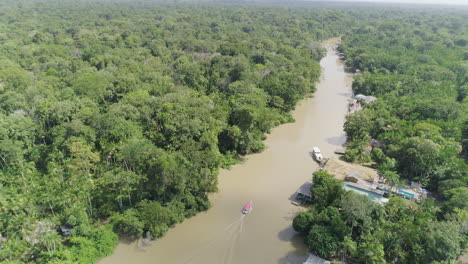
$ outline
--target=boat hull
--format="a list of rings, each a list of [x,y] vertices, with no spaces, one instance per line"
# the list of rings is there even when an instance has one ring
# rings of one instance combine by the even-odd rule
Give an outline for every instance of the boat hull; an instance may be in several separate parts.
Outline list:
[[[243,208],[242,212],[243,214],[247,214],[249,211],[250,213],[250,211],[252,207],[252,202],[250,202],[246,204]]]

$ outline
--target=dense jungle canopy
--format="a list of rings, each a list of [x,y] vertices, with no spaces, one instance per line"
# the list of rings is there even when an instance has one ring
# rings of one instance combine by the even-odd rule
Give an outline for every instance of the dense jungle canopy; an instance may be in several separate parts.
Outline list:
[[[389,186],[398,187],[408,181],[418,182],[432,192],[432,197],[416,203],[397,197],[391,197],[389,202],[383,206],[373,203],[367,197],[343,190],[340,182],[324,171],[315,174],[313,192],[315,201],[308,211],[300,214],[294,219],[294,228],[306,236],[305,241],[311,251],[323,257],[343,259],[353,263],[451,263],[466,250],[468,239],[468,65],[468,13],[445,10],[420,10],[408,9],[393,13],[387,12],[388,17],[359,25],[344,34],[339,50],[343,52],[349,71],[359,70],[353,83],[353,93],[376,96],[378,100],[367,105],[363,110],[348,116],[345,125],[347,140],[347,149],[345,157],[348,161],[374,164]],[[379,142],[373,148],[369,151],[372,142]]]
[[[0,4],[0,263],[92,263],[113,251],[119,237],[140,238],[148,231],[156,238],[163,236],[170,226],[209,208],[207,194],[216,190],[218,169],[233,164],[244,155],[261,151],[266,133],[279,124],[293,121],[289,113],[298,101],[314,92],[320,73],[319,60],[325,55],[319,41],[330,37],[343,36],[342,50],[349,68],[363,71],[352,86],[355,91],[380,97],[378,102],[349,118],[345,126],[349,141],[348,160],[360,162],[375,161],[384,175],[395,180],[416,179],[441,195],[439,202],[429,202],[422,205],[398,203],[399,209],[421,211],[423,223],[413,214],[385,213],[382,208],[363,211],[362,218],[380,211],[383,221],[395,221],[391,234],[397,236],[406,227],[433,236],[407,242],[406,236],[388,246],[385,238],[375,237],[379,259],[393,260],[396,255],[401,263],[410,263],[425,253],[428,247],[417,242],[423,240],[437,248],[440,236],[449,252],[423,256],[438,261],[455,258],[466,245],[467,191],[467,169],[468,19],[466,10],[379,6],[327,4],[256,5],[218,4],[165,4],[148,1],[19,1],[7,0]],[[312,251],[324,256],[335,256],[346,242],[350,256],[359,255],[363,246],[371,243],[368,233],[374,231],[345,218],[340,230],[326,251],[319,251],[320,245],[308,244]],[[321,204],[307,213],[314,219],[299,227],[309,238],[338,228],[321,225],[315,214],[344,218],[346,212],[327,208],[339,204]],[[371,137],[383,141],[386,147],[368,153],[363,150]],[[332,200],[339,201],[342,194],[337,192]],[[71,228],[71,234],[56,232]]]

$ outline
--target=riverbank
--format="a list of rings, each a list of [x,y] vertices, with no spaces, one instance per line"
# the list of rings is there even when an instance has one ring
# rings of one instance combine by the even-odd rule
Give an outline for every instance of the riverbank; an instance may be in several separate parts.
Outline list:
[[[229,263],[301,263],[306,257],[306,250],[301,239],[291,227],[292,219],[300,209],[291,204],[289,200],[304,181],[309,179],[318,166],[309,154],[313,146],[319,146],[326,157],[334,157],[333,151],[345,141],[343,126],[347,109],[348,99],[351,95],[352,75],[345,72],[343,65],[333,49],[339,39],[334,38],[324,42],[328,55],[321,60],[322,76],[314,97],[303,100],[292,114],[296,122],[282,125],[272,130],[265,142],[267,149],[261,153],[248,156],[243,163],[235,165],[229,170],[221,170],[219,177],[219,192],[210,196],[213,206],[207,211],[199,214],[170,229],[164,237],[143,248],[138,242],[119,243],[113,255],[102,260],[100,264],[139,263],[206,263],[210,264]],[[240,219],[242,206],[251,199],[254,205],[252,212]]]

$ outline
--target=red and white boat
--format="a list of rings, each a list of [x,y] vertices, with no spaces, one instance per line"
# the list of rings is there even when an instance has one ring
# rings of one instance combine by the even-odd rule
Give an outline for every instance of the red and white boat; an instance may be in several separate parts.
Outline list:
[[[246,214],[250,211],[251,211],[253,203],[252,202],[252,201],[248,202],[243,208],[242,213],[245,214]]]

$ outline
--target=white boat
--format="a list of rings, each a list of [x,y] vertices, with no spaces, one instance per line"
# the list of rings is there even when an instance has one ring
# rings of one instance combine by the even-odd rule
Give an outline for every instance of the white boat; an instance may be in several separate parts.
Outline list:
[[[312,153],[313,155],[313,157],[316,161],[321,162],[323,159],[323,157],[319,148],[317,147],[313,147]]]

